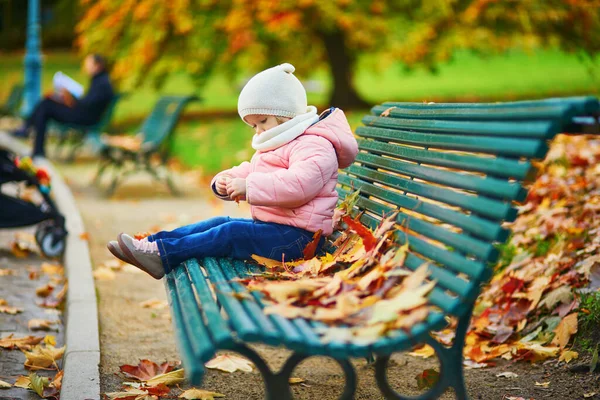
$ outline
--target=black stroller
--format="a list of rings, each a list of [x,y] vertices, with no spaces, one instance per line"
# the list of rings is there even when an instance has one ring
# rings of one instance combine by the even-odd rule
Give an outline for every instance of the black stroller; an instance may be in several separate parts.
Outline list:
[[[65,217],[59,213],[47,190],[43,190],[37,177],[17,167],[15,163],[16,154],[0,148],[0,228],[8,228],[23,227],[38,224],[35,234],[36,242],[44,255],[51,258],[60,257],[64,251],[67,233],[65,226]],[[35,186],[41,195],[43,200],[40,206],[17,197],[10,196],[2,190],[3,185],[10,182],[15,183],[24,182],[28,186]]]

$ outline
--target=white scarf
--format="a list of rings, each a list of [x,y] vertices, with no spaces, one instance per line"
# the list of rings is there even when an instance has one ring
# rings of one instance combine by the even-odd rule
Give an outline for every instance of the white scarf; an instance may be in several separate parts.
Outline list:
[[[298,115],[292,119],[263,132],[259,135],[255,134],[252,141],[252,147],[256,150],[263,151],[267,151],[275,149],[293,140],[302,134],[310,126],[319,120],[316,107],[312,106],[308,106],[306,113]]]

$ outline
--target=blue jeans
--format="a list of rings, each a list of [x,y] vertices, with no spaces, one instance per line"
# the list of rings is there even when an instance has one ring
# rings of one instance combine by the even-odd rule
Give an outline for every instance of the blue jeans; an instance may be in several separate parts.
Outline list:
[[[290,261],[303,257],[303,251],[307,244],[312,241],[313,233],[302,229],[286,225],[257,221],[250,219],[236,219],[228,217],[216,217],[203,221],[178,228],[172,231],[162,231],[150,236],[148,240],[157,242],[162,262],[166,273],[185,261],[192,258],[200,259],[204,257],[231,257],[239,259],[249,259],[253,254],[277,260],[285,259]],[[325,238],[321,238],[317,251],[321,249]]]

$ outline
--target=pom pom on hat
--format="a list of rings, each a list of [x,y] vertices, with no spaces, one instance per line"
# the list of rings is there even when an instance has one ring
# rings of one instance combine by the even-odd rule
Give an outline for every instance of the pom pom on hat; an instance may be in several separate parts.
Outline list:
[[[250,79],[241,91],[238,101],[238,111],[240,116],[243,120],[248,115],[272,115],[292,118],[297,115],[306,113],[308,108],[306,92],[301,82],[293,75],[295,68],[292,64],[284,63],[283,64],[270,68],[259,73]]]

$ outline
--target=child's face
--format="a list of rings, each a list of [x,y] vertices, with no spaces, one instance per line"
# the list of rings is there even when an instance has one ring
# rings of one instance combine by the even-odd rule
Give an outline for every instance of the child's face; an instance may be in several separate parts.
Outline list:
[[[248,115],[245,117],[245,121],[252,126],[256,134],[258,135],[267,130],[268,130],[280,124],[277,117],[269,115]],[[279,117],[279,120],[289,120],[289,118]]]

